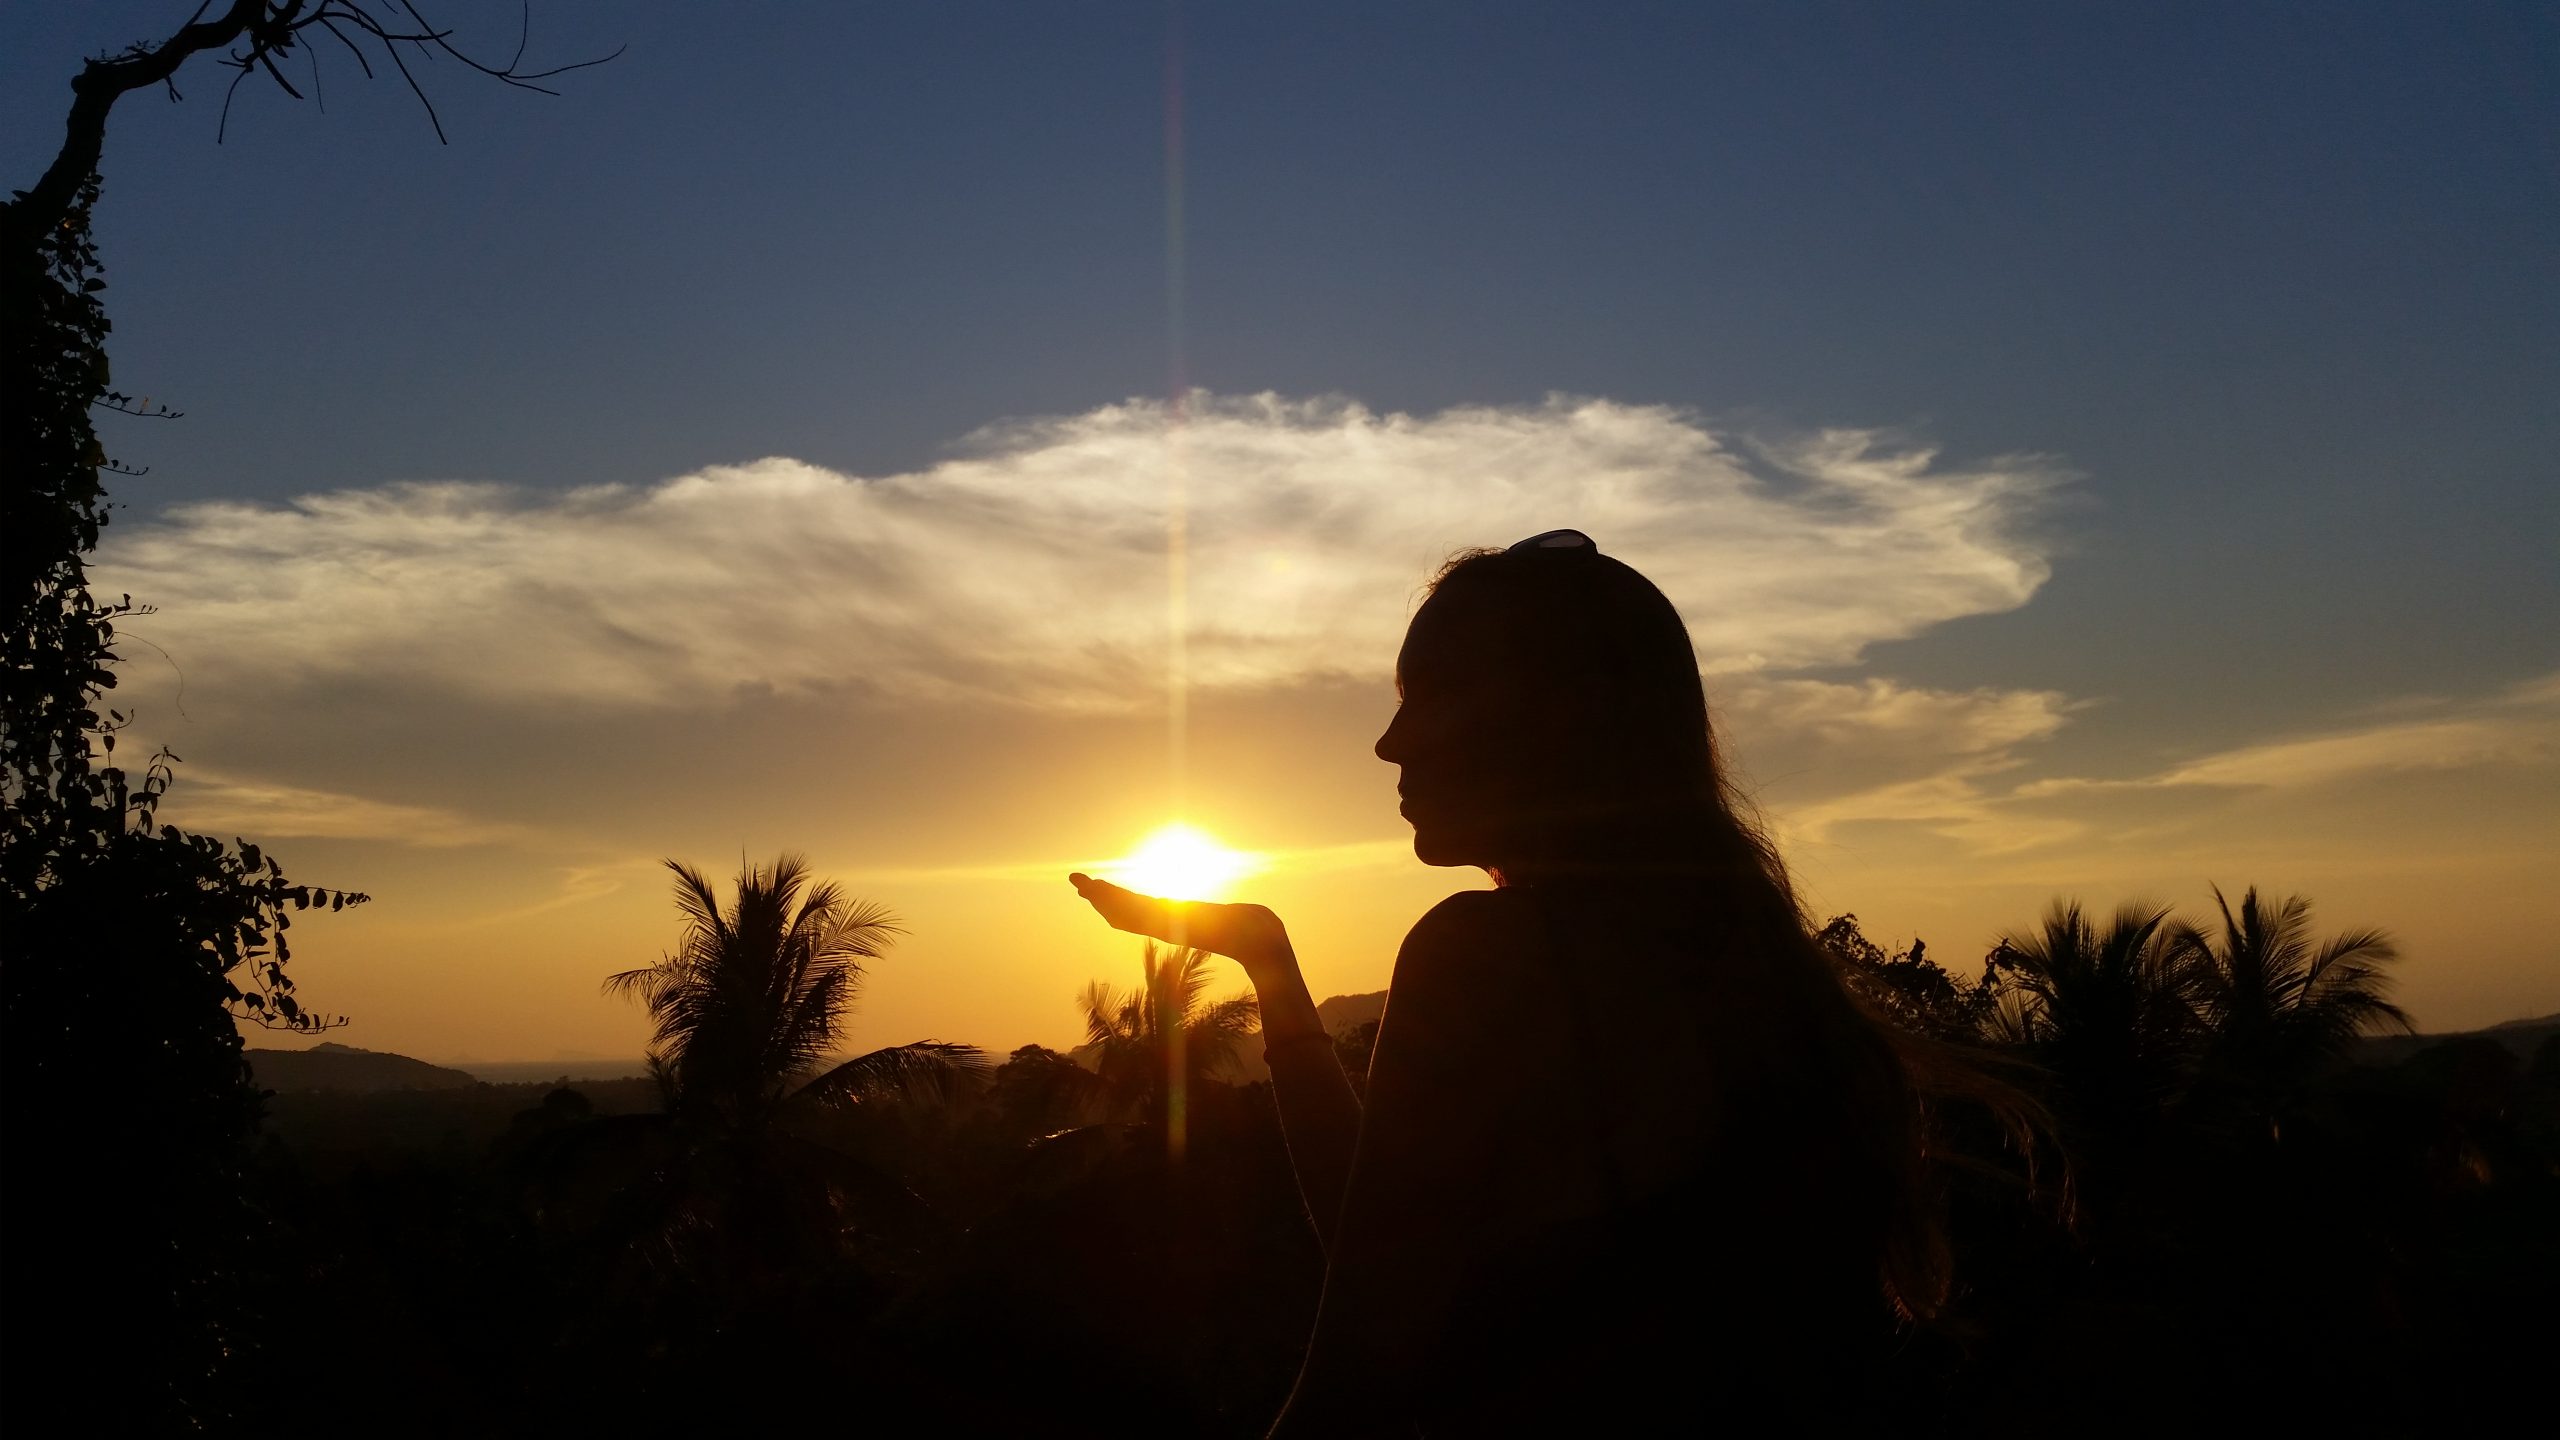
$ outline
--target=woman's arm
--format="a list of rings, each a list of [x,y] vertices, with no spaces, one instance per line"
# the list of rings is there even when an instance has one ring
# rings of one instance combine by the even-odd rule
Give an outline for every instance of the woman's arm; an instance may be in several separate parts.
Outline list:
[[[1081,874],[1069,876],[1079,893],[1115,928],[1228,956],[1240,962],[1256,991],[1268,1064],[1302,1201],[1324,1247],[1330,1253],[1361,1119],[1361,1107],[1343,1074],[1281,921],[1263,906],[1165,901]]]
[[[1494,895],[1474,891],[1451,897],[1416,925],[1399,954],[1389,1003],[1379,1031],[1359,1134],[1328,1259],[1326,1286],[1300,1380],[1273,1436],[1405,1434],[1418,1409],[1429,1407],[1438,1346],[1456,1317],[1451,1310],[1502,1234],[1524,1177],[1512,1173],[1508,1145],[1524,1087],[1537,1082],[1541,995],[1533,946]]]
[[[1328,1256],[1334,1249],[1340,1211],[1362,1122],[1362,1107],[1342,1071],[1331,1035],[1325,1030],[1292,951],[1262,970],[1246,968],[1260,1002],[1266,1058],[1294,1172],[1306,1212]]]

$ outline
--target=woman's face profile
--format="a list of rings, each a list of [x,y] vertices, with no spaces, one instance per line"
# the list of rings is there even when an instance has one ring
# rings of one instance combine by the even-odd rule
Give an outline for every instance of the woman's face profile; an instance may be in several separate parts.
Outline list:
[[[1396,665],[1400,708],[1373,747],[1379,758],[1400,768],[1398,788],[1403,816],[1414,826],[1416,856],[1432,866],[1495,865],[1502,860],[1528,785],[1522,691],[1490,626],[1469,616],[1443,592],[1426,601],[1414,618]]]

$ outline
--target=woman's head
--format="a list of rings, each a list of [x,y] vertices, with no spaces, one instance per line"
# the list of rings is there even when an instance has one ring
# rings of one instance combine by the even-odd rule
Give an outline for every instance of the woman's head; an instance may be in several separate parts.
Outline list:
[[[1438,865],[1483,865],[1503,872],[1678,862],[1701,814],[1722,806],[1721,786],[1693,650],[1676,609],[1649,580],[1571,531],[1505,549],[1464,554],[1444,568],[1412,623],[1397,664],[1401,709],[1374,748],[1402,770],[1399,786],[1420,859]]]

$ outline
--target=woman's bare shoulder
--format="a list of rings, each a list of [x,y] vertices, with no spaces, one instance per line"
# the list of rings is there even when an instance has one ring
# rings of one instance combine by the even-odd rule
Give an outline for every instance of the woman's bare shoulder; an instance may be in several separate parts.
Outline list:
[[[1394,1097],[1439,1096],[1418,1102],[1441,1133],[1435,1144],[1463,1144],[1490,1115],[1483,1104],[1509,1075],[1529,1073],[1530,1067],[1502,1064],[1535,1022],[1537,924],[1517,898],[1495,890],[1452,894],[1421,917],[1409,931],[1396,963],[1371,1069],[1371,1117],[1377,1124],[1401,1124],[1379,1118]]]
[[[1536,969],[1546,940],[1539,915],[1524,897],[1496,889],[1453,893],[1424,914],[1409,931],[1396,963],[1396,989],[1484,988],[1487,983],[1525,977]]]

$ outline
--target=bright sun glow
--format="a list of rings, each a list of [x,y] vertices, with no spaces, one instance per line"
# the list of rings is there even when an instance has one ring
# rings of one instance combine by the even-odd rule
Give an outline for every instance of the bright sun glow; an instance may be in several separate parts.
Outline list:
[[[1223,898],[1224,888],[1257,868],[1255,856],[1225,848],[1199,829],[1177,821],[1159,828],[1126,857],[1108,865],[1106,874],[1115,882],[1143,893],[1181,899],[1210,900]]]

